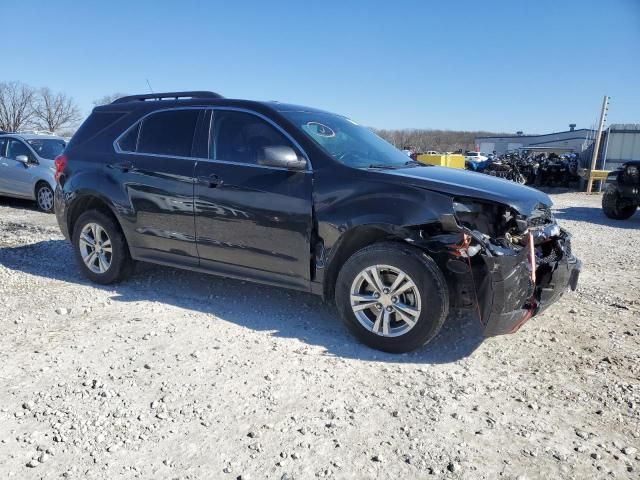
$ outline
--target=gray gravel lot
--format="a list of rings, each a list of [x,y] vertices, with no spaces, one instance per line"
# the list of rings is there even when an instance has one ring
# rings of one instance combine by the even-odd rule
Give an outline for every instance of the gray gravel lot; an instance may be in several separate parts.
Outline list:
[[[584,262],[579,288],[513,335],[482,340],[477,319],[453,311],[440,335],[429,346],[410,354],[395,356],[369,350],[349,336],[333,309],[314,296],[161,267],[141,265],[131,281],[104,288],[84,281],[74,265],[70,246],[62,239],[53,216],[36,212],[28,202],[0,199],[0,478],[182,478],[186,479],[429,478],[511,479],[556,478],[640,478],[640,212],[627,222],[611,222],[601,213],[599,195],[553,192],[557,217],[574,235],[574,249]]]

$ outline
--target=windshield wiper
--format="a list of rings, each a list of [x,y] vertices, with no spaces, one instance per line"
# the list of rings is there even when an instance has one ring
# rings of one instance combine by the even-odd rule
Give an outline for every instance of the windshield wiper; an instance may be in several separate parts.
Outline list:
[[[415,160],[410,160],[404,163],[405,166],[424,166],[424,164]]]
[[[366,168],[375,169],[393,169],[400,168],[400,166],[399,165],[381,164],[371,164]]]

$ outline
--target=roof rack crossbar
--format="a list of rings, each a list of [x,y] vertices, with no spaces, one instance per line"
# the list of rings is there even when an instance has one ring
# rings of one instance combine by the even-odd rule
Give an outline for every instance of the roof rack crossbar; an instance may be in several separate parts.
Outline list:
[[[119,98],[113,101],[112,104],[125,103],[135,101],[157,100],[172,99],[176,100],[181,98],[204,99],[223,98],[221,95],[210,91],[187,91],[183,92],[172,92],[156,93],[136,95],[132,95]]]

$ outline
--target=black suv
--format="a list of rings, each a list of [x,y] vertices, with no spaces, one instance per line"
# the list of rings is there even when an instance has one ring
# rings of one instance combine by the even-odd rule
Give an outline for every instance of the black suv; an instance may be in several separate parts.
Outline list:
[[[405,352],[423,345],[438,333],[451,306],[476,309],[487,336],[512,332],[558,299],[570,287],[575,290],[581,264],[571,252],[570,235],[558,226],[550,210],[551,200],[542,192],[507,181],[462,170],[420,165],[370,131],[347,118],[316,109],[279,103],[225,99],[213,92],[180,92],[125,97],[94,109],[56,162],[55,210],[61,230],[71,242],[81,271],[91,280],[105,284],[122,280],[132,272],[135,259],[311,292],[335,301],[339,312],[351,331],[367,345],[389,352]]]

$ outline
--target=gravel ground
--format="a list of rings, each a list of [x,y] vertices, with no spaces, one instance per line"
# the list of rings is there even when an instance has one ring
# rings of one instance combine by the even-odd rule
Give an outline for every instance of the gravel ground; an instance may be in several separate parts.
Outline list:
[[[53,216],[35,212],[29,203],[0,198],[0,478],[135,478],[298,479],[317,478],[576,478],[640,478],[640,213],[627,222],[611,222],[601,213],[599,195],[553,192],[559,221],[574,234],[574,249],[584,262],[579,288],[513,335],[482,340],[476,318],[453,311],[440,335],[428,346],[410,354],[395,356],[376,352],[357,343],[341,325],[333,308],[310,295],[155,266],[139,266],[135,277],[123,284],[106,288],[85,282],[74,265],[71,249],[61,236]]]

